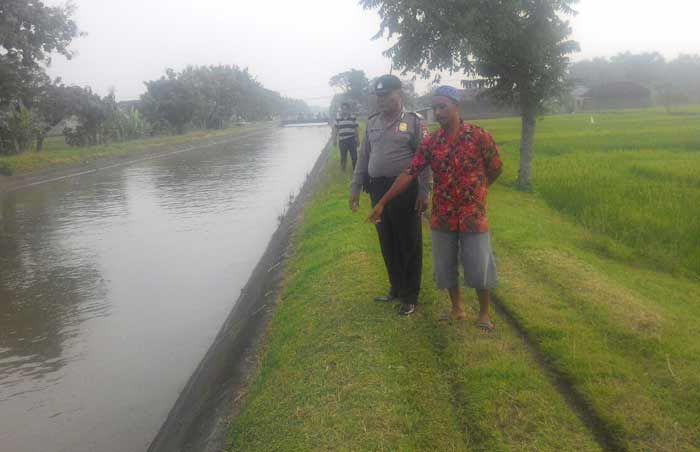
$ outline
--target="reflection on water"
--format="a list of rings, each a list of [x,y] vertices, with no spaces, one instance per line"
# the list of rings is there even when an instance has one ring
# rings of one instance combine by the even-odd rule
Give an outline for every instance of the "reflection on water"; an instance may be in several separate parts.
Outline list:
[[[138,451],[146,448],[192,371],[204,354],[262,252],[291,194],[296,193],[330,134],[328,127],[272,129],[239,138],[235,142],[6,194],[0,198],[0,443],[2,451]]]

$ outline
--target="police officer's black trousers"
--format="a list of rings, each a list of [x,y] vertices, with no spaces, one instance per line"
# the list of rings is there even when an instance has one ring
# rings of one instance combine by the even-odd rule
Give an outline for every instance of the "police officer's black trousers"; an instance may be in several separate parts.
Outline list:
[[[420,213],[416,212],[415,207],[418,191],[418,185],[415,180],[410,188],[387,204],[383,212],[380,223],[376,225],[382,252],[391,285],[392,295],[400,297],[404,303],[417,303],[421,282],[423,245]],[[394,178],[372,178],[369,184],[369,193],[374,207],[394,182]]]
[[[339,140],[339,146],[341,161],[341,168],[345,170],[347,163],[347,155],[349,152],[352,162],[352,168],[354,172],[357,160],[357,149],[358,145],[355,137]]]

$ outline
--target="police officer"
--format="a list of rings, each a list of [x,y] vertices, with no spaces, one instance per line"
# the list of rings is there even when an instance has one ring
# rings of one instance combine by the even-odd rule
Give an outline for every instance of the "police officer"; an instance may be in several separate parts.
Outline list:
[[[377,100],[378,112],[368,118],[364,138],[351,184],[349,204],[352,211],[356,212],[359,207],[359,195],[363,188],[368,192],[374,207],[397,178],[409,165],[422,138],[428,136],[427,125],[418,114],[404,111],[402,99],[402,82],[394,75],[383,75],[376,80],[373,87]],[[422,262],[422,233],[420,216],[427,207],[431,176],[427,168],[408,190],[391,201],[384,210],[381,222],[376,224],[380,244],[390,283],[388,295],[377,297],[375,301],[390,301],[398,298],[402,301],[398,314],[409,315],[415,311],[421,284]]]

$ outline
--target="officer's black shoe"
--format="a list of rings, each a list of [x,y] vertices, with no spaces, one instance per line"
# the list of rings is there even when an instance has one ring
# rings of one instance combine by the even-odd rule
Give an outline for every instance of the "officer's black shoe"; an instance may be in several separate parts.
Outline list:
[[[416,304],[406,303],[402,303],[399,309],[399,315],[406,316],[407,316],[415,312],[416,306]]]

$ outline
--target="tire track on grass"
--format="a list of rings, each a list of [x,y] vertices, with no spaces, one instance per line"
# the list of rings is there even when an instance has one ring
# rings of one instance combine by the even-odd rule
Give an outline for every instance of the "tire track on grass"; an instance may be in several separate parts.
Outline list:
[[[454,374],[457,367],[446,351],[449,347],[448,330],[439,326],[431,316],[427,315],[421,318],[423,328],[427,335],[427,342],[432,349],[441,374],[445,376],[451,395],[451,403],[456,413],[460,418],[454,421],[460,426],[461,436],[467,449],[484,450],[494,451],[494,444],[499,444],[498,451],[503,449],[501,440],[491,431],[483,427],[477,415],[479,409],[469,400],[467,387],[463,381]]]
[[[500,296],[492,293],[492,300],[494,308],[500,317],[505,320],[509,327],[516,331],[522,337],[527,349],[542,372],[562,397],[571,411],[580,419],[593,435],[598,443],[604,450],[617,452],[628,450],[615,433],[614,429],[602,419],[598,415],[596,411],[588,402],[583,394],[576,389],[573,381],[565,374],[549,364],[544,353],[536,341],[532,339],[527,329],[512,310],[506,304]]]

